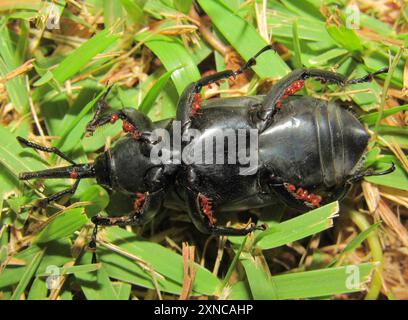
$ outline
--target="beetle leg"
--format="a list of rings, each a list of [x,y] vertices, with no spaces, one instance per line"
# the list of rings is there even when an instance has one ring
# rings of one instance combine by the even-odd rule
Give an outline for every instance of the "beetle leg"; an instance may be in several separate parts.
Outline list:
[[[142,225],[152,220],[155,215],[160,211],[162,204],[165,192],[161,189],[161,190],[153,192],[138,193],[134,202],[134,210],[128,215],[117,217],[108,217],[96,216],[92,217],[92,221],[95,225],[106,226],[117,226],[138,225]]]
[[[237,76],[256,64],[256,58],[260,55],[266,51],[270,50],[274,50],[273,45],[268,45],[263,48],[251,58],[247,62],[246,64],[237,70],[225,70],[205,77],[193,83],[186,87],[181,96],[178,105],[177,110],[177,114],[176,118],[181,121],[182,128],[186,128],[186,126],[190,124],[191,119],[200,114],[201,106],[201,90],[203,87],[222,80]]]
[[[98,226],[123,226],[132,225],[141,226],[152,220],[157,213],[161,210],[165,193],[163,189],[153,192],[138,193],[134,202],[134,210],[128,215],[116,217],[105,217],[97,215],[92,217],[91,220],[94,224],[94,228],[91,239],[88,246],[89,249],[94,251],[96,248],[96,239],[98,230]],[[93,261],[96,259],[93,256]]]
[[[124,132],[129,133],[137,140],[141,139],[144,131],[149,131],[152,129],[152,125],[150,119],[145,115],[141,112],[135,109],[131,108],[124,108],[117,111],[111,112],[104,114],[103,113],[109,106],[106,101],[106,97],[112,88],[110,87],[100,100],[97,103],[97,108],[92,120],[86,125],[86,130],[91,136],[98,126],[99,127],[104,125],[108,123],[114,124],[119,119],[123,121],[122,127]]]
[[[139,140],[145,136],[150,131],[152,127],[150,119],[148,118],[142,113],[137,110],[130,108],[123,108],[123,109],[105,114],[98,117],[89,122],[86,129],[91,135],[96,129],[96,128],[104,125],[108,123],[113,124],[119,119],[123,121],[122,128],[124,132],[129,133],[136,139],[134,140]]]
[[[68,194],[73,195],[76,191],[80,181],[80,179],[79,179],[75,181],[74,185],[70,188],[56,193],[50,196],[41,199],[37,201],[38,206],[42,207],[46,207],[51,202],[59,200],[59,199]]]
[[[96,110],[92,120],[88,123],[87,127],[87,131],[91,132],[92,133],[96,127],[94,128],[93,129],[93,125],[97,123],[99,118],[100,118],[104,110],[108,108],[109,106],[106,101],[106,98],[110,92],[112,88],[112,86],[110,86],[100,99],[97,101],[96,106]],[[89,130],[88,128],[89,125]]]
[[[257,226],[253,224],[247,227],[243,228],[236,228],[218,225],[217,224],[215,216],[215,207],[213,202],[210,197],[206,196],[199,192],[194,192],[188,189],[187,194],[188,213],[195,227],[203,233],[215,235],[245,235],[252,232],[256,230],[265,230],[267,226],[263,225]]]
[[[256,113],[256,121],[261,132],[265,130],[271,124],[272,118],[275,113],[282,105],[282,101],[300,90],[304,87],[304,81],[309,78],[314,78],[323,82],[328,82],[343,86],[359,83],[370,82],[376,75],[388,72],[388,68],[384,68],[372,73],[370,73],[363,77],[349,80],[343,75],[329,71],[316,69],[298,69],[293,71],[276,83],[269,92],[265,98],[260,109],[255,111]]]

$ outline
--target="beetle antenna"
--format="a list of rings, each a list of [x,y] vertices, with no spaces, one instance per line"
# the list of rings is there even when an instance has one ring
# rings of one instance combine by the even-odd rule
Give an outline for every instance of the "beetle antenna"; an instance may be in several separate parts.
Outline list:
[[[37,144],[33,142],[27,140],[19,136],[18,135],[17,139],[21,146],[25,148],[26,147],[46,152],[55,154],[72,164],[75,165],[77,164],[69,157],[64,153],[57,148],[55,147],[45,147]]]
[[[38,171],[28,172],[23,172],[19,174],[19,180],[26,180],[37,179],[41,178],[46,179],[70,178],[76,180],[74,184],[71,188],[61,191],[46,198],[40,200],[39,205],[41,206],[45,206],[52,201],[57,200],[67,194],[74,194],[82,178],[91,178],[95,177],[95,172],[94,165],[90,164],[77,164],[72,159],[55,147],[45,147],[32,142],[18,136],[17,139],[22,146],[50,153],[54,153],[72,164],[71,166],[60,167]]]
[[[74,194],[82,178],[91,178],[95,177],[95,170],[93,165],[89,164],[78,164],[70,166],[48,169],[40,171],[28,172],[23,172],[19,174],[19,180],[28,180],[41,178],[46,179],[69,178],[76,180],[74,184],[71,188],[61,191],[50,196],[46,198],[39,200],[38,205],[42,207],[46,207],[50,202],[55,201],[61,198],[65,195],[70,194]]]

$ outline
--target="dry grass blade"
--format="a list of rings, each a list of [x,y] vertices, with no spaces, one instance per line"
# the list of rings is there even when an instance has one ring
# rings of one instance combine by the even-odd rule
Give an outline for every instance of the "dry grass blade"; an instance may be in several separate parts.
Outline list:
[[[10,72],[5,76],[4,77],[0,77],[0,84],[4,84],[5,82],[14,78],[18,76],[28,72],[33,69],[34,65],[33,66],[33,61],[36,59],[31,59],[29,60],[28,60],[23,64],[17,68]]]
[[[190,246],[184,241],[182,245],[183,267],[184,277],[182,289],[179,300],[188,300],[192,292],[194,280],[195,279],[196,271],[194,265],[194,258],[195,248],[194,246]]]
[[[385,200],[380,200],[378,204],[378,208],[377,211],[383,221],[398,235],[399,239],[403,244],[404,246],[408,246],[408,230],[402,225],[400,220],[398,219]]]
[[[154,270],[150,263],[149,263],[138,257],[130,253],[111,243],[105,242],[100,240],[96,241],[101,244],[108,249],[113,251],[135,261],[141,268],[145,270],[151,274],[152,280],[154,286],[159,300],[162,300],[162,296],[161,294],[159,285],[157,281],[157,278],[164,279],[164,277],[160,274],[155,271]]]

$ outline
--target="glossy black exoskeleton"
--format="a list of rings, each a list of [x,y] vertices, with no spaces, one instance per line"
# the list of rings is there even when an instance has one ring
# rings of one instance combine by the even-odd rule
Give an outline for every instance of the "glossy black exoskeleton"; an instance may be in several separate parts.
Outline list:
[[[232,128],[236,139],[243,131],[247,142],[251,130],[257,130],[257,166],[251,173],[242,174],[240,164],[214,164],[177,162],[165,163],[156,163],[151,156],[152,149],[163,141],[152,133],[155,128],[166,128],[172,133],[175,125],[169,121],[155,124],[139,111],[128,108],[108,113],[103,112],[107,105],[103,97],[99,102],[96,114],[86,129],[91,132],[99,126],[119,120],[123,120],[123,130],[129,134],[117,141],[112,149],[100,155],[93,164],[76,164],[56,148],[45,148],[19,137],[20,143],[25,146],[57,154],[71,162],[71,166],[21,174],[20,179],[24,180],[36,178],[74,178],[76,182],[73,187],[41,200],[44,205],[65,195],[74,193],[80,180],[84,178],[95,178],[99,184],[116,191],[135,196],[134,209],[131,214],[121,217],[94,216],[92,220],[96,226],[129,225],[143,224],[153,218],[164,206],[186,210],[195,226],[202,232],[220,235],[242,235],[264,227],[252,225],[244,228],[227,227],[216,224],[218,212],[262,207],[272,203],[278,198],[292,207],[303,209],[312,209],[344,197],[352,184],[365,176],[393,172],[394,166],[386,171],[377,173],[370,169],[363,171],[362,161],[369,139],[367,131],[354,115],[334,103],[310,97],[292,96],[302,89],[307,78],[313,78],[342,86],[371,81],[375,75],[388,71],[383,69],[362,78],[349,80],[341,74],[315,69],[301,69],[293,71],[276,83],[265,96],[213,99],[202,102],[200,92],[203,86],[238,75],[255,64],[257,56],[272,47],[267,45],[239,70],[233,71],[228,70],[205,77],[187,87],[179,100],[176,119],[183,136],[191,136],[195,128],[202,132],[191,141],[181,142],[181,152],[188,146],[201,145],[210,131]],[[171,147],[162,149],[176,159],[180,151]],[[251,151],[248,143],[244,151]]]

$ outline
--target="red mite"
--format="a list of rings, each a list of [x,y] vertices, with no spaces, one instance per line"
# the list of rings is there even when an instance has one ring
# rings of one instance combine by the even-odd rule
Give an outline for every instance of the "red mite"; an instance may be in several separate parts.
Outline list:
[[[139,140],[142,135],[139,131],[137,131],[135,126],[128,121],[126,120],[124,120],[123,123],[122,128],[124,132],[128,133],[132,133],[132,135],[135,140]]]
[[[70,177],[72,179],[77,179],[78,178],[78,174],[77,171],[73,170],[72,172],[71,170]]]
[[[141,133],[136,130],[135,126],[130,123],[129,121],[125,120],[124,119],[122,126],[123,131],[127,133],[133,133],[133,137],[135,140],[139,140],[141,136]],[[115,114],[112,114],[110,121],[111,124],[114,124],[119,118],[118,114],[117,113],[113,113]]]
[[[138,192],[137,195],[137,197],[135,201],[134,202],[134,209],[137,211],[141,208],[145,201],[146,197],[147,196],[143,193]]]
[[[296,80],[298,81],[294,81],[290,86],[286,88],[283,95],[280,100],[279,99],[276,103],[276,106],[279,110],[282,106],[282,100],[286,99],[290,96],[304,88],[305,82],[304,80]]]
[[[212,204],[211,199],[210,199],[205,196],[201,194],[199,194],[199,199],[201,200],[202,208],[204,214],[208,219],[210,224],[213,225],[216,223],[216,219],[213,214],[212,208]]]
[[[192,107],[192,116],[194,117],[200,114],[201,106],[202,98],[200,93],[196,93],[194,96],[194,99]]]
[[[129,122],[126,120],[124,120],[123,123],[122,127],[124,132],[133,132],[135,131],[135,127]]]
[[[114,124],[119,118],[118,114],[117,113],[113,113],[115,114],[112,114],[110,121],[111,124]]]

